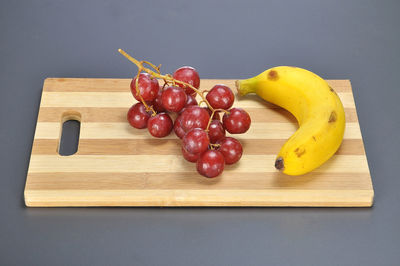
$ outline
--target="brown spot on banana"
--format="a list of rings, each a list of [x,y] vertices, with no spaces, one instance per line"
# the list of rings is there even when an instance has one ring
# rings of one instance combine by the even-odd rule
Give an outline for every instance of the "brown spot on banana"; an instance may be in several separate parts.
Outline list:
[[[316,137],[314,136],[312,136],[313,140],[316,141]]]
[[[332,111],[329,118],[328,123],[331,123],[336,122],[337,118],[337,115],[335,111]]]
[[[303,148],[296,148],[294,152],[296,153],[297,157],[299,157],[299,158],[307,151]]]
[[[270,70],[267,74],[267,78],[270,80],[275,81],[279,79],[279,76],[277,71],[275,70]]]

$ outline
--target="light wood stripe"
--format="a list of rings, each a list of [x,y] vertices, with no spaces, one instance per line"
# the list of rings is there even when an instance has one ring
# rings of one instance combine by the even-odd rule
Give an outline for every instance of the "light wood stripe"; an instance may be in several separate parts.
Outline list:
[[[181,155],[168,155],[160,156],[156,158],[152,155],[81,155],[65,156],[60,160],[61,156],[53,155],[39,155],[33,154],[31,158],[29,169],[29,173],[42,173],[71,172],[96,172],[111,173],[116,172],[127,173],[131,172],[142,173],[154,172],[163,173],[173,173],[182,172],[195,173],[196,171],[192,164],[186,162]],[[368,166],[366,160],[365,155],[335,155],[319,168],[314,170],[315,173],[319,172],[332,173],[368,173]],[[243,155],[239,163],[232,167],[228,167],[221,176],[228,175],[233,172],[250,174],[251,173],[272,173],[277,171],[274,167],[275,155]],[[154,162],[154,167],[149,170],[149,162]]]
[[[152,138],[146,129],[140,130],[133,128],[127,123],[121,123],[85,123],[81,124],[80,137],[82,139],[145,139]],[[239,139],[285,139],[290,137],[297,129],[297,125],[292,123],[274,123],[253,123],[246,134],[234,135]],[[61,121],[60,123],[52,122],[39,122],[36,127],[35,138],[38,139],[58,139],[60,135]],[[346,139],[361,139],[361,133],[358,123],[346,123],[346,127],[344,137]],[[176,135],[172,132],[169,136],[165,137],[165,139],[177,139]]]
[[[130,85],[131,79],[109,79],[77,78],[46,78],[44,85],[44,91],[73,92],[125,92],[130,90]],[[200,89],[211,89],[214,85],[219,84],[224,84],[228,86],[232,89],[235,89],[235,80],[224,80],[206,79],[202,79]],[[335,89],[336,92],[351,92],[350,80],[327,80],[330,86]],[[160,80],[160,86],[162,83]]]
[[[109,108],[87,107],[78,107],[74,108],[60,107],[42,107],[38,116],[38,122],[60,122],[63,114],[72,110],[81,114],[82,117],[81,122],[126,122],[126,115],[129,108]],[[247,108],[246,110],[249,114],[253,123],[256,122],[287,122],[296,123],[296,119],[286,110],[279,108],[274,109],[266,108]],[[355,108],[345,108],[346,122],[358,122],[357,115]]]
[[[80,139],[77,155],[139,155],[141,154],[156,155],[181,154],[181,140],[175,139],[163,139],[149,138],[144,141],[135,139]],[[263,154],[272,155],[277,154],[282,146],[287,141],[284,139],[269,140],[261,139],[241,139],[241,141],[245,154],[252,155],[259,155]],[[35,139],[31,154],[38,154],[57,155],[57,151],[58,139]],[[336,154],[339,155],[361,155],[365,154],[362,139],[345,139]]]
[[[61,195],[60,190],[25,190],[25,201],[27,205],[32,207],[39,206],[45,206],[49,207],[54,206],[284,206],[333,207],[369,207],[372,205],[374,194],[373,190],[364,190],[360,189],[348,190],[293,190],[289,189],[271,190],[165,190],[161,190],[144,190],[140,191],[122,190],[85,190],[84,192],[77,190],[64,190]]]
[[[44,91],[42,95],[41,107],[99,107],[123,107],[127,108],[137,101],[133,97],[130,92],[52,92]],[[250,96],[242,97],[234,103],[234,107],[251,108],[280,108],[267,102],[255,95],[248,95]],[[351,92],[342,92],[338,94],[343,104],[344,108],[355,108],[353,96]]]
[[[151,190],[155,189],[168,190],[172,189],[211,190],[229,190],[233,189],[242,190],[252,189],[257,190],[282,188],[287,189],[342,189],[347,190],[356,185],[360,189],[370,189],[371,185],[368,181],[369,173],[311,173],[301,176],[294,177],[285,175],[277,171],[272,173],[255,173],[249,174],[232,172],[227,176],[223,178],[208,179],[198,175],[192,175],[183,172],[166,174],[164,173],[102,173],[98,172],[94,173],[79,172],[63,173],[45,173],[31,173],[29,174],[32,181],[27,184],[27,188],[34,190],[68,190],[72,189],[81,190],[92,190],[96,189],[103,190]],[[54,178],[57,178],[57,182],[54,182]]]

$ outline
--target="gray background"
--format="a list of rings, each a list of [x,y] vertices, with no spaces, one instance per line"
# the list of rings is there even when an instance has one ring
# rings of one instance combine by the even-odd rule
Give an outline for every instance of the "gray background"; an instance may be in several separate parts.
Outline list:
[[[0,1],[0,156],[0,265],[364,265],[400,265],[400,208],[399,117],[400,15],[400,1],[173,1]],[[371,208],[98,208],[24,208],[23,191],[32,143],[43,80],[47,77],[100,77],[129,78],[137,69],[117,53],[117,48],[123,48],[138,58],[164,64],[163,72],[171,72],[179,66],[187,64],[195,66],[203,78],[247,78],[275,65],[294,65],[309,69],[328,79],[351,79],[375,191],[375,206]]]

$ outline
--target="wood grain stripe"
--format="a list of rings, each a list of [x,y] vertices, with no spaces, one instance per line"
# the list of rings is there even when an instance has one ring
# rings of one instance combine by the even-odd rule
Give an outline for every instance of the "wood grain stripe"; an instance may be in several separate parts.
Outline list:
[[[31,158],[29,169],[29,173],[37,173],[78,172],[96,172],[111,173],[115,172],[128,173],[132,172],[141,173],[153,172],[164,173],[175,173],[180,172],[195,173],[196,171],[192,164],[187,162],[181,155],[168,155],[160,156],[155,159],[153,155],[81,155],[65,156],[60,160],[61,156],[53,155],[39,155],[33,154]],[[338,173],[368,173],[369,171],[365,155],[335,155],[319,168],[314,170],[314,172]],[[228,175],[233,172],[250,174],[251,173],[272,173],[277,171],[274,167],[275,155],[243,155],[239,163],[231,167],[227,167],[222,175]],[[149,162],[154,162],[154,167],[149,168]]]
[[[175,139],[163,139],[149,138],[144,141],[135,139],[80,139],[77,155],[138,155],[142,154],[155,155],[181,154],[181,140]],[[252,155],[260,155],[264,154],[271,155],[277,154],[282,146],[287,141],[283,139],[267,140],[263,139],[241,139],[241,141],[245,154]],[[31,154],[58,155],[57,151],[58,139],[35,139]],[[365,154],[362,139],[345,139],[336,154],[339,155],[361,155]]]
[[[130,92],[57,92],[44,91],[42,95],[41,107],[99,107],[122,107],[129,108],[135,101]],[[234,107],[251,108],[279,108],[277,106],[267,102],[255,95],[250,95],[245,97],[241,97],[239,101],[235,101]],[[340,92],[338,94],[343,104],[344,108],[355,108],[355,103],[351,92]]]
[[[81,124],[80,139],[147,139],[151,138],[147,130],[140,130],[133,128],[126,122],[119,123],[85,123]],[[297,129],[297,125],[292,123],[274,123],[253,123],[246,134],[238,135],[234,135],[239,139],[288,139]],[[61,123],[51,122],[39,122],[36,127],[35,138],[38,139],[58,139],[60,134]],[[361,133],[358,123],[346,123],[346,127],[344,137],[346,139],[361,139]],[[164,139],[175,139],[177,138],[174,133],[172,133]]]
[[[92,78],[46,78],[44,85],[44,91],[73,92],[125,92],[130,90],[130,85],[131,79],[104,79],[100,78],[96,79]],[[211,89],[214,85],[223,83],[228,86],[232,89],[235,89],[235,80],[224,80],[206,79],[202,79],[200,89]],[[351,92],[350,80],[327,80],[328,84],[338,92]],[[158,83],[162,84],[161,82]]]
[[[64,107],[42,107],[38,116],[38,122],[60,122],[63,114],[72,110],[81,114],[82,122],[126,122],[126,114],[129,108],[118,108],[78,107],[72,108]],[[296,123],[296,119],[286,110],[279,108],[269,109],[271,108],[246,108],[246,110],[249,114],[253,122],[287,122]],[[346,122],[358,122],[357,115],[355,108],[345,108]]]
[[[29,173],[32,181],[27,184],[27,188],[34,190],[68,190],[72,189],[81,190],[92,190],[96,189],[103,190],[146,190],[159,189],[163,190],[176,189],[202,190],[206,189],[213,190],[224,190],[237,189],[244,190],[251,189],[258,190],[279,188],[284,189],[351,189],[351,187],[356,186],[360,189],[370,189],[371,187],[368,181],[369,173],[311,173],[301,176],[294,177],[285,175],[277,171],[272,173],[253,173],[251,174],[232,172],[228,176],[224,176],[214,179],[208,179],[198,175],[192,175],[183,172],[166,174],[164,173],[122,173],[118,172],[110,173],[90,173],[82,172],[60,173],[55,177],[54,173]],[[57,178],[57,182],[54,182],[54,178]]]

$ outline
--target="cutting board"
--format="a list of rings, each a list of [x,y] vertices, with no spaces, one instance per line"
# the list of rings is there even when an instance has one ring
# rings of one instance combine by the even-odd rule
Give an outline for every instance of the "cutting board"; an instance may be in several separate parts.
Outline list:
[[[97,79],[47,78],[44,84],[24,194],[26,205],[46,207],[55,206],[321,206],[325,207],[342,206],[372,206],[374,193],[353,97],[350,80],[328,80],[343,102],[347,121],[343,143],[335,155],[321,167],[306,175],[294,177],[282,174],[274,168],[275,156],[287,138],[293,134],[297,127],[296,121],[290,113],[253,95],[235,99],[234,106],[245,108],[251,116],[252,124],[247,134],[235,135],[243,145],[244,153],[239,163],[226,167],[222,175],[213,179],[208,179],[197,174],[194,164],[185,161],[180,152],[180,141],[174,133],[163,139],[152,138],[147,131],[134,129],[126,121],[127,110],[135,101],[130,92],[128,79]],[[77,119],[81,122],[78,152],[69,156],[60,156],[58,150],[63,121]],[[209,80],[201,79],[201,89],[209,89],[217,83],[223,83],[234,89],[234,80]]]

